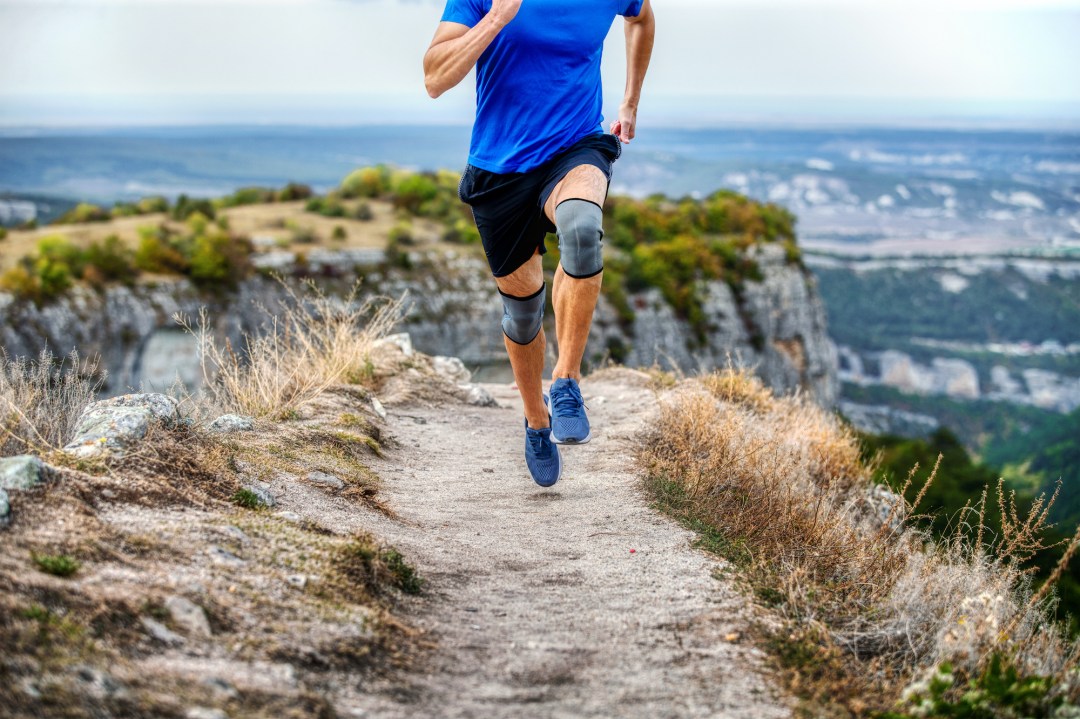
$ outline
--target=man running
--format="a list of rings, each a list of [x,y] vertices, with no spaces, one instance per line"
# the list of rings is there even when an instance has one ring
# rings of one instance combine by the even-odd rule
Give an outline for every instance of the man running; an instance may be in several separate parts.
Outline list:
[[[622,144],[634,138],[638,103],[653,46],[654,19],[649,0],[448,0],[441,22],[424,58],[425,84],[433,99],[461,82],[475,65],[477,81],[477,110],[468,162],[459,186],[459,197],[470,206],[505,309],[502,324],[504,340],[525,409],[526,463],[536,483],[549,488],[561,477],[562,464],[557,444],[581,444],[592,437],[580,389],[581,365],[602,280],[602,208]],[[605,38],[617,14],[626,20],[627,78],[623,101],[609,135],[602,130],[601,57]],[[561,262],[554,276],[552,298],[559,355],[547,398],[542,393],[546,343],[542,323],[547,293],[540,256],[546,251],[545,234],[556,231]]]

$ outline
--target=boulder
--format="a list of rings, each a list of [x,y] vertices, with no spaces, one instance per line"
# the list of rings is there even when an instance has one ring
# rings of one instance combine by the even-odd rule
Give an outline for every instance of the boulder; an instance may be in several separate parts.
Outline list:
[[[499,407],[498,403],[488,390],[479,385],[472,384],[464,387],[465,393],[465,400],[467,404],[480,407]]]
[[[462,360],[456,357],[440,356],[436,356],[432,358],[432,365],[435,372],[445,377],[456,384],[464,384],[470,382],[471,378],[471,373],[466,367]]]
[[[120,456],[139,443],[146,435],[152,423],[158,423],[168,427],[177,427],[180,421],[177,400],[162,394],[142,393],[126,395],[92,403],[83,412],[77,424],[74,437],[64,449],[67,453],[84,458],[113,455]]]
[[[204,610],[199,606],[184,597],[177,595],[172,595],[166,599],[165,606],[175,624],[181,627],[190,635],[207,638],[212,634],[210,626]]]
[[[11,517],[10,503],[6,490],[0,489],[0,527],[3,527],[10,523]]]

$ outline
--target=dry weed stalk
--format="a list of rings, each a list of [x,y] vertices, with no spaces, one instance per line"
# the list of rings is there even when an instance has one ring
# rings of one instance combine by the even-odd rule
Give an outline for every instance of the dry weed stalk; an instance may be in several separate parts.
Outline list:
[[[1059,676],[1076,667],[1077,645],[1068,641],[1050,619],[1049,583],[1034,593],[1024,564],[1045,547],[1041,536],[1054,498],[1041,498],[1025,516],[1017,509],[1016,498],[999,483],[997,499],[1002,516],[1001,535],[984,546],[987,492],[976,506],[965,506],[951,541],[936,543],[914,524],[915,514],[940,469],[940,457],[912,503],[903,498],[917,475],[914,467],[894,501],[874,500],[870,469],[862,462],[857,436],[834,417],[799,397],[777,398],[746,370],[729,369],[682,385],[662,408],[657,430],[640,456],[653,482],[677,484],[685,512],[716,527],[751,558],[750,577],[782,596],[781,609],[797,626],[824,625],[830,642],[845,649],[855,675],[882,692],[883,701],[903,687],[905,681],[941,661],[951,661],[960,671],[978,671],[992,652],[1005,652],[1022,671]],[[1080,542],[1079,532],[1058,568],[1058,576]],[[968,523],[978,521],[973,543]]]
[[[389,333],[402,316],[402,301],[376,297],[359,302],[357,295],[358,285],[343,299],[328,297],[312,282],[307,283],[311,295],[302,299],[281,279],[287,295],[276,311],[263,307],[268,319],[260,334],[243,336],[243,350],[237,351],[230,342],[218,343],[209,318],[204,309],[195,327],[183,316],[176,320],[197,338],[208,399],[219,409],[259,417],[285,414],[319,395],[331,386],[346,380],[358,381],[363,378],[373,342]]]
[[[95,362],[81,360],[75,351],[60,361],[46,348],[33,360],[22,357],[11,358],[0,349],[0,457],[29,452],[43,453],[63,445],[71,436],[82,410],[94,399],[94,394],[103,379]]]

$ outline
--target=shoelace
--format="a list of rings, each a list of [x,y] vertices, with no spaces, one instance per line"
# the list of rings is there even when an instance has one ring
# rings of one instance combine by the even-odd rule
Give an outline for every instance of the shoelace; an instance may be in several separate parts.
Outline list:
[[[577,386],[572,384],[567,384],[564,389],[557,393],[548,393],[551,395],[552,411],[553,415],[560,417],[579,417],[583,412],[584,405],[583,398]]]
[[[529,431],[527,434],[527,440],[534,455],[541,459],[548,459],[551,455],[551,447],[550,443],[545,443],[543,434],[539,432]]]

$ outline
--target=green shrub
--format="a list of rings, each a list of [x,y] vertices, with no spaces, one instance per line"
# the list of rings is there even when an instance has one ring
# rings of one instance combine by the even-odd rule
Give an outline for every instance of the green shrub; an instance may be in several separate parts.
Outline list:
[[[373,167],[367,167],[356,170],[349,174],[342,182],[340,188],[343,197],[350,198],[358,197],[373,198],[379,197],[390,191],[390,171],[386,166],[380,165]]]
[[[312,197],[313,193],[312,189],[309,185],[290,182],[281,189],[277,191],[275,200],[279,202],[286,202],[306,199]]]
[[[413,227],[411,222],[402,220],[395,224],[389,232],[388,238],[390,244],[399,245],[410,245],[414,244],[415,240],[413,233]]]
[[[110,235],[101,242],[93,242],[85,252],[85,261],[82,275],[84,279],[98,286],[106,282],[114,282],[131,283],[136,277],[135,254],[131,249],[124,245],[116,235]]]
[[[263,502],[257,494],[249,489],[243,488],[232,494],[231,501],[237,505],[249,509],[257,510],[263,508]]]
[[[6,227],[0,226],[0,240],[2,240],[6,238],[8,233],[8,231]]]
[[[107,221],[112,218],[110,212],[96,205],[88,203],[78,203],[76,206],[56,219],[53,224],[75,224]]]
[[[165,227],[160,228],[140,228],[140,241],[135,253],[134,264],[138,269],[148,272],[160,274],[185,274],[191,265],[188,259],[172,240],[170,234]]]
[[[394,196],[393,203],[396,208],[406,210],[412,214],[421,214],[421,208],[424,204],[433,200],[439,195],[439,189],[434,180],[422,174],[404,173],[394,177],[393,192]]]
[[[360,202],[357,206],[353,213],[353,218],[360,221],[369,221],[374,219],[374,214],[370,205],[368,202]]]
[[[345,241],[347,238],[347,232],[344,226],[338,225],[334,227],[332,234],[332,239],[336,241]]]
[[[184,221],[191,215],[197,212],[208,218],[214,218],[216,215],[216,211],[212,201],[205,199],[193,199],[182,193],[172,209],[171,215],[173,219],[180,221]]]
[[[34,230],[38,228],[38,223],[36,219],[29,219],[18,225],[18,229],[23,230]]]

